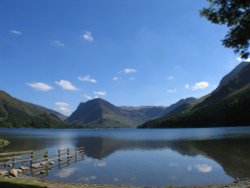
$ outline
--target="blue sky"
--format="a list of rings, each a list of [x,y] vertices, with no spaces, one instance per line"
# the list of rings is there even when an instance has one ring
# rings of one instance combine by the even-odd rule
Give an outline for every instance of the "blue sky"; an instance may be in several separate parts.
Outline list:
[[[127,105],[131,106],[146,105],[169,105],[182,98],[193,96],[200,97],[212,91],[219,83],[220,79],[238,63],[236,55],[229,49],[224,48],[220,41],[226,33],[226,28],[212,24],[199,16],[199,10],[207,4],[205,0],[177,0],[173,1],[159,0],[76,0],[72,1],[68,0],[0,0],[0,64],[1,68],[0,81],[0,89],[5,90],[17,98],[57,110],[65,114],[70,114],[77,106],[81,102],[97,97],[103,98],[116,105]]]

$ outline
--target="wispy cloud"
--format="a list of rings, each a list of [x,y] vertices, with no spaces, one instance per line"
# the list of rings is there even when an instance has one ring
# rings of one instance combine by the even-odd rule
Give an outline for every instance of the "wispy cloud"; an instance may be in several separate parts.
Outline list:
[[[188,84],[186,84],[184,85],[185,89],[190,89],[190,85]]]
[[[22,34],[22,32],[17,30],[10,30],[10,34],[11,33],[15,35],[21,36]]]
[[[198,82],[193,85],[187,84],[184,85],[185,89],[198,90],[203,90],[207,88],[208,86],[209,88],[209,83],[205,81],[201,81],[203,82]]]
[[[69,105],[68,103],[64,102],[57,102],[55,103],[56,109],[56,110],[64,114],[68,114],[70,112]]]
[[[64,47],[65,46],[64,43],[60,42],[62,41],[56,40],[54,41],[53,41],[49,44],[55,47]]]
[[[135,80],[135,77],[129,77],[130,82],[131,81]]]
[[[170,93],[174,93],[178,90],[176,89],[168,89],[167,92]]]
[[[54,82],[62,88],[62,89],[67,90],[71,90],[73,91],[80,90],[75,86],[69,81],[67,80],[59,80],[61,81],[56,81]]]
[[[85,31],[82,35],[82,39],[89,42],[93,42],[94,40],[94,38],[91,32],[89,31]]]
[[[135,73],[138,71],[136,69],[132,68],[126,68],[122,71],[126,74]]]
[[[88,100],[92,100],[94,98],[88,95],[84,95],[84,97]]]
[[[240,57],[239,57],[236,59],[240,62],[250,62],[250,58],[244,59],[243,59]]]
[[[105,91],[96,91],[94,92],[95,98],[103,97],[107,95],[107,92]]]
[[[114,81],[120,80],[119,79],[119,77],[116,77],[116,76],[111,79]]]
[[[77,78],[81,81],[93,83],[97,83],[96,79],[90,77],[90,75],[86,75],[88,76],[80,76]]]
[[[53,88],[53,87],[45,83],[41,82],[34,82],[32,83],[27,83],[27,85],[36,90],[45,92],[48,91],[52,90]]]
[[[169,76],[165,78],[168,80],[172,80],[176,78],[173,76]]]

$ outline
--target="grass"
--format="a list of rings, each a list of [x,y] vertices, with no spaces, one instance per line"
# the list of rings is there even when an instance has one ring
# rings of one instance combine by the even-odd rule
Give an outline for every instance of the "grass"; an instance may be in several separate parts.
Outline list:
[[[9,144],[9,141],[2,139],[0,139],[0,147],[3,147]]]

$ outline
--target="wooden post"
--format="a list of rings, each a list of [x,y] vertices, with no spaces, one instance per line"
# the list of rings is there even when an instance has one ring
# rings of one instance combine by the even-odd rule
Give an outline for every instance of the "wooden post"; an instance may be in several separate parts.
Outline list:
[[[75,148],[75,161],[77,161],[77,148]]]
[[[61,153],[59,148],[58,153],[58,161],[59,163],[61,159],[59,158],[61,157],[60,153]]]
[[[47,163],[48,161],[48,151],[46,151],[44,155],[44,159]]]
[[[34,155],[34,154],[33,150],[31,153],[30,160],[30,167],[32,167]]]
[[[68,147],[67,149],[67,161],[69,164],[70,156],[70,151]]]

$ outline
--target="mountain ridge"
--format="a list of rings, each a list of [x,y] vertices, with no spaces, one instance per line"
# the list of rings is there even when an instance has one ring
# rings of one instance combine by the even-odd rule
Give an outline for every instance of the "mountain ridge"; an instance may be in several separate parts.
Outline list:
[[[195,100],[194,98],[190,98],[181,100],[174,104],[168,107],[156,106],[140,106],[138,107],[116,106],[103,99],[98,98],[88,101],[84,103],[80,103],[76,110],[66,119],[66,122],[72,124],[72,126],[90,128],[113,128],[128,127],[130,128],[135,127],[149,120],[157,118],[169,113],[177,107],[185,103],[186,101]]]
[[[230,125],[231,126],[249,125],[250,123],[250,63],[245,63],[243,62],[223,78],[218,87],[214,91],[207,95],[199,99],[194,103],[187,108],[183,113],[177,113],[171,116],[167,116],[154,120],[147,122],[138,128],[155,128],[190,127],[207,127],[226,126]]]

